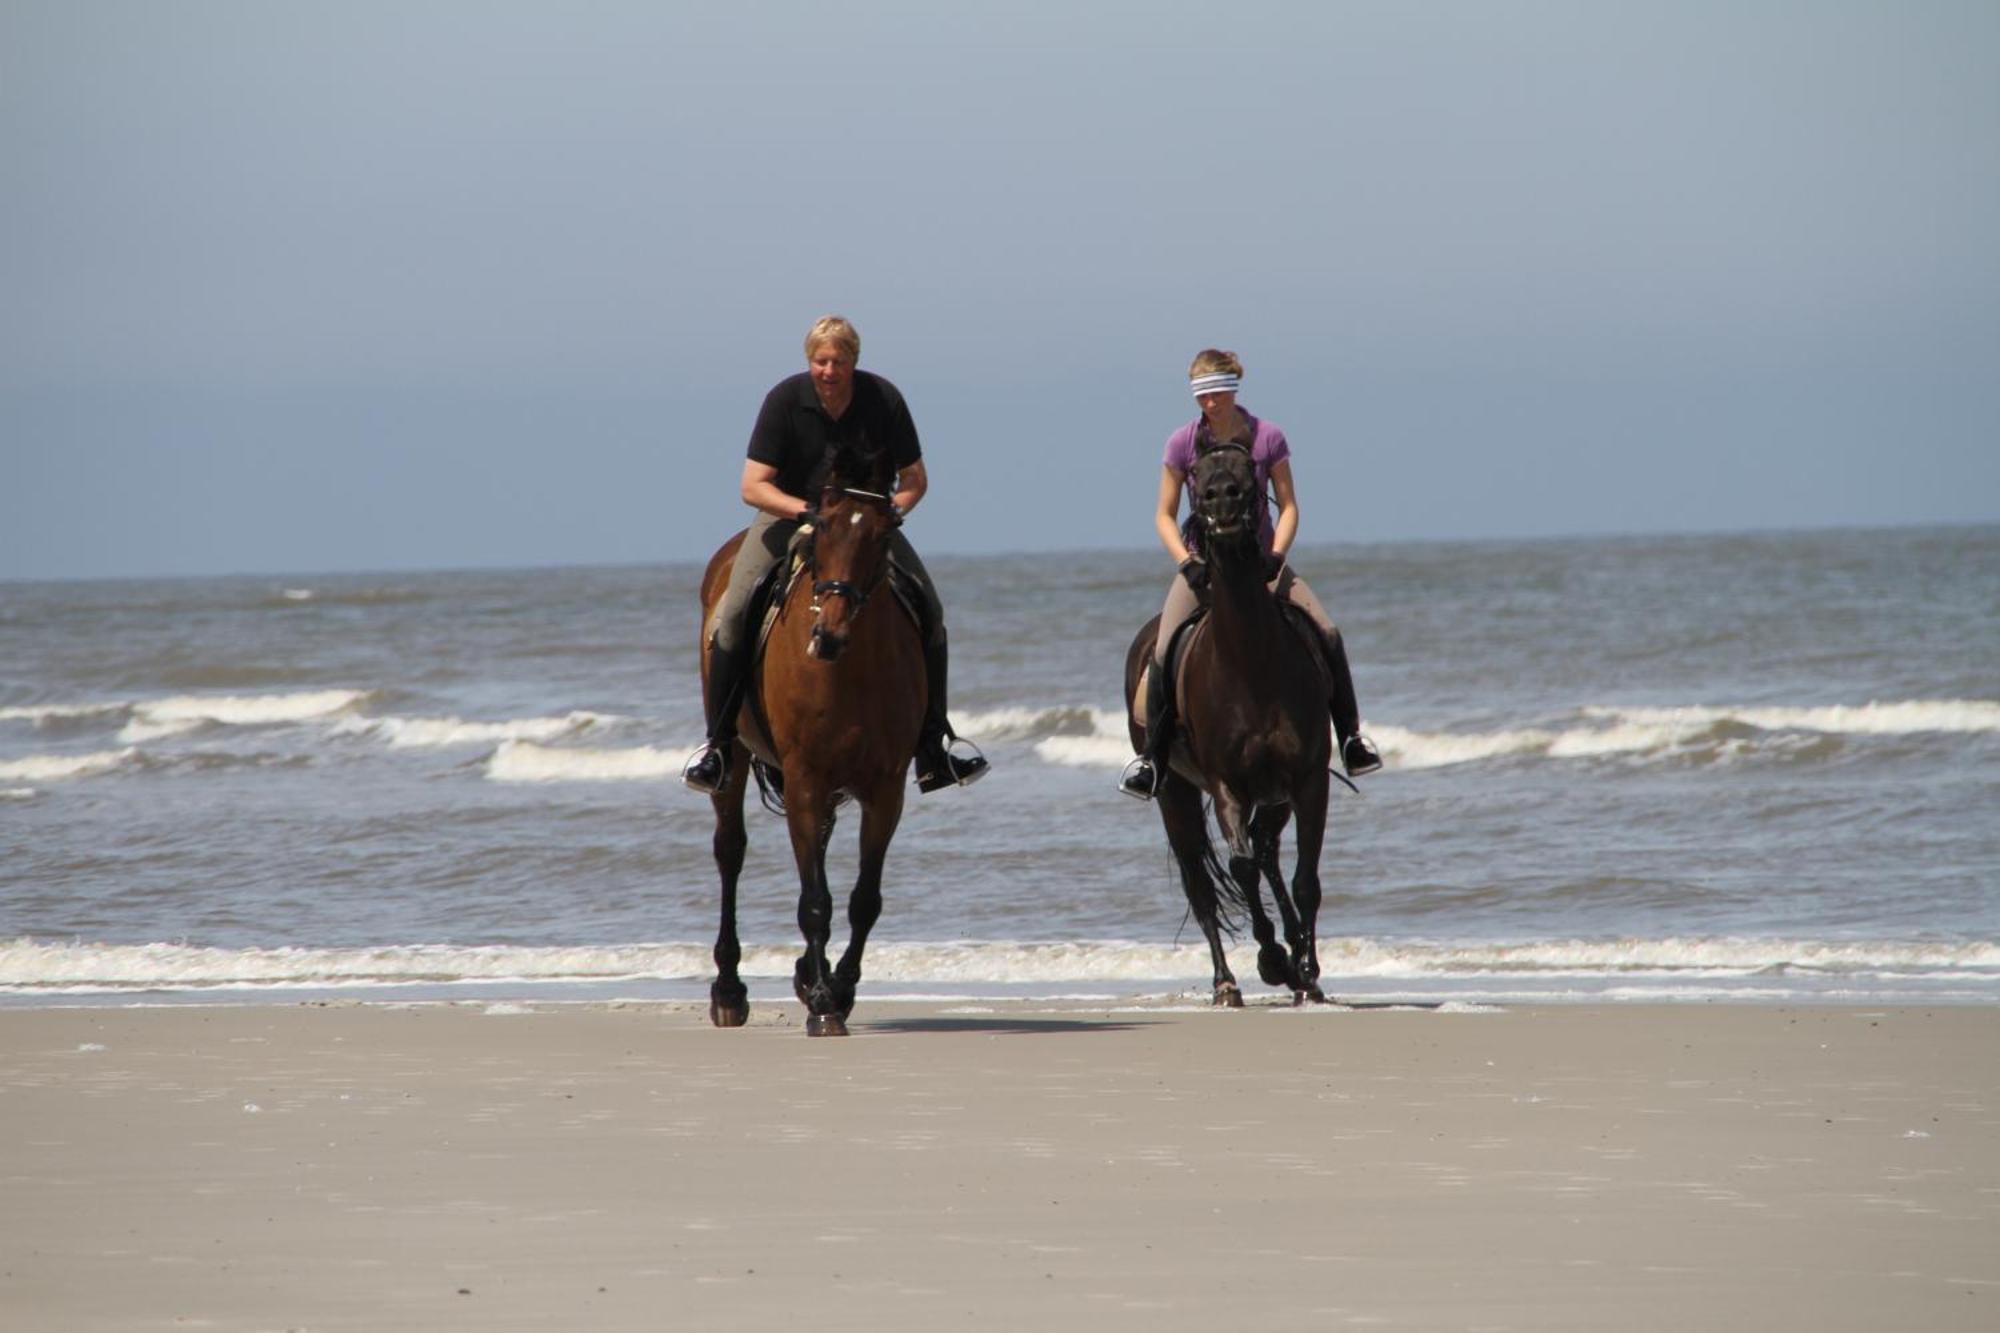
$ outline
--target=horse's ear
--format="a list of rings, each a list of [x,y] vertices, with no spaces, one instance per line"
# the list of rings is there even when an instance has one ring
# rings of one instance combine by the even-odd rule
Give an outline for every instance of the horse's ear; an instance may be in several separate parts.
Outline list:
[[[829,474],[831,483],[865,489],[879,489],[894,472],[885,450],[872,448],[865,440],[843,442],[836,448]]]

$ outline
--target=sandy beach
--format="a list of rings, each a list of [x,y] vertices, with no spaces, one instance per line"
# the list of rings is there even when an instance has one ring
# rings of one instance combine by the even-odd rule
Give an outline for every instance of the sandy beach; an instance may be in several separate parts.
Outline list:
[[[1992,1329],[2000,1320],[2000,1013],[1987,1008],[1561,1007],[1480,1011],[1393,1009],[1200,1011],[1161,1006],[862,1004],[848,1040],[807,1040],[795,1005],[762,1004],[746,1030],[717,1032],[689,1005],[324,1005],[0,1012],[0,1325],[10,1330],[658,1328],[1000,1328],[1370,1327],[1408,1329]]]

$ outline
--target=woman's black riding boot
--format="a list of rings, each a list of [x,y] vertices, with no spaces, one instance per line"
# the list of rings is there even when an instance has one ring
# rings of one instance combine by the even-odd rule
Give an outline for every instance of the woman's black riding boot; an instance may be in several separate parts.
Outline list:
[[[941,632],[925,645],[928,706],[915,757],[917,786],[926,794],[954,785],[968,785],[986,774],[990,763],[968,742],[960,742],[950,727],[947,716],[946,693],[948,670],[947,640]],[[953,743],[962,743],[972,752],[968,755],[953,754],[948,747]]]
[[[1146,694],[1147,733],[1144,752],[1127,767],[1121,779],[1120,790],[1140,800],[1151,800],[1167,762],[1167,753],[1175,723],[1170,673],[1163,663],[1155,662],[1148,668]]]
[[[719,790],[728,779],[728,756],[737,735],[736,721],[747,682],[749,651],[745,645],[728,652],[712,641],[709,651],[709,673],[705,701],[707,705],[707,738],[704,744],[689,760],[682,772],[682,781],[692,789],[711,794]]]
[[[1331,676],[1329,708],[1343,766],[1350,776],[1359,776],[1379,770],[1383,763],[1373,745],[1361,735],[1358,704],[1343,638],[1336,627],[1325,634],[1323,640]]]

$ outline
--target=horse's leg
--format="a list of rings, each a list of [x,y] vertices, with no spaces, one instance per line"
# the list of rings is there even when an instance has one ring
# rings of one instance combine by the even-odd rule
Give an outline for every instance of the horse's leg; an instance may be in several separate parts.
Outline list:
[[[833,984],[837,1016],[844,1019],[851,1011],[862,972],[862,957],[869,933],[878,919],[882,908],[881,880],[887,851],[901,817],[905,789],[899,775],[871,798],[863,801],[859,837],[859,871],[849,904],[850,939],[834,971]]]
[[[1320,968],[1317,956],[1316,921],[1322,898],[1318,867],[1324,838],[1328,804],[1329,780],[1324,768],[1317,768],[1316,778],[1295,794],[1294,809],[1297,823],[1295,868],[1292,883],[1292,900],[1298,915],[1298,927],[1294,945],[1295,1003],[1326,1001],[1318,982]]]
[[[1215,801],[1216,819],[1230,848],[1229,872],[1250,914],[1253,935],[1259,946],[1257,965],[1260,978],[1266,985],[1289,986],[1292,973],[1286,948],[1278,943],[1274,926],[1264,907],[1259,877],[1260,866],[1256,854],[1255,829],[1262,822],[1263,812],[1247,810],[1228,793],[1220,792]],[[1280,896],[1278,906],[1284,911],[1285,904]]]
[[[741,951],[737,928],[737,887],[747,845],[743,808],[748,754],[739,742],[734,748],[725,785],[710,797],[716,818],[712,847],[721,882],[720,928],[713,954],[718,971],[711,988],[710,1018],[717,1027],[737,1027],[746,1024],[749,1010],[747,991],[738,973]]]
[[[1240,989],[1228,965],[1218,922],[1217,888],[1207,866],[1213,855],[1208,840],[1200,790],[1169,769],[1163,771],[1155,797],[1189,905],[1210,947],[1213,970],[1213,1004],[1240,1009],[1243,1003]]]
[[[845,1035],[844,1024],[837,1018],[826,951],[831,927],[832,899],[825,872],[825,851],[833,829],[832,795],[811,788],[788,773],[787,820],[800,882],[798,924],[806,946],[795,967],[794,988],[799,1001],[807,1007],[807,1032],[810,1036]]]
[[[1284,879],[1280,856],[1282,831],[1291,818],[1291,808],[1287,806],[1261,810],[1253,829],[1254,857],[1258,867],[1269,882],[1287,947],[1279,949],[1274,943],[1270,958],[1260,953],[1260,973],[1269,984],[1286,986],[1296,994],[1306,988],[1299,978],[1297,962],[1303,948],[1300,919]]]

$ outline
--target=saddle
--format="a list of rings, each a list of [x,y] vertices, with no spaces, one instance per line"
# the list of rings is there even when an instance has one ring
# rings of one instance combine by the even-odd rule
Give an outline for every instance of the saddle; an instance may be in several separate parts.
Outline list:
[[[747,623],[755,628],[751,662],[752,670],[762,657],[778,616],[794,585],[805,573],[808,563],[803,545],[799,544],[769,568],[753,589],[746,608]],[[925,641],[929,641],[932,628],[925,613],[925,603],[915,577],[891,558],[888,562],[888,578],[890,589]]]
[[[804,543],[795,543],[784,558],[773,563],[754,586],[745,609],[746,622],[754,629],[750,659],[745,666],[748,681],[765,654],[776,621],[793,588],[810,567]],[[916,577],[891,559],[887,562],[890,591],[927,643],[931,630]],[[778,769],[759,754],[755,745],[748,745],[752,774],[757,782],[761,803],[774,814],[785,814],[782,776]],[[746,688],[744,703],[755,722],[755,730],[769,736],[769,727],[758,692]],[[845,803],[847,796],[843,792],[836,797],[836,805]]]
[[[1169,643],[1166,661],[1170,686],[1174,692],[1176,719],[1184,715],[1185,697],[1180,665],[1194,639],[1196,630],[1207,618],[1210,608],[1204,603],[1178,628]],[[1322,674],[1331,679],[1332,668],[1326,656],[1326,649],[1317,627],[1303,611],[1290,601],[1273,595],[1285,620],[1305,644]],[[1142,668],[1137,681],[1132,709],[1134,720],[1142,726],[1148,725],[1146,710],[1148,678],[1153,668],[1150,659]]]

